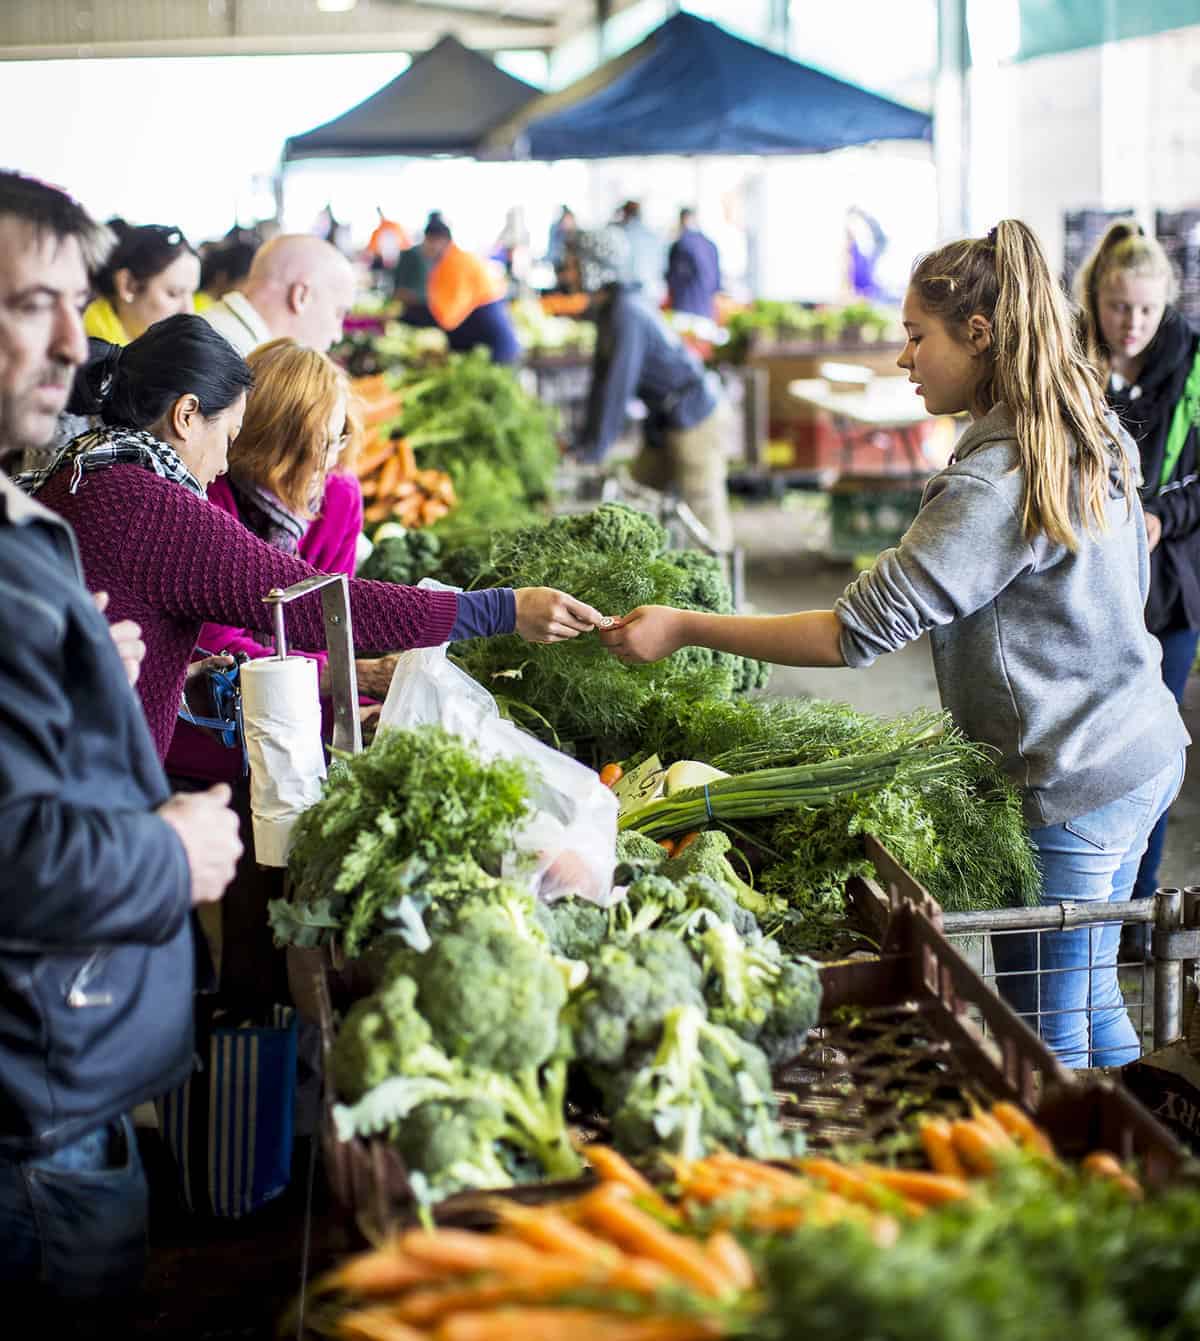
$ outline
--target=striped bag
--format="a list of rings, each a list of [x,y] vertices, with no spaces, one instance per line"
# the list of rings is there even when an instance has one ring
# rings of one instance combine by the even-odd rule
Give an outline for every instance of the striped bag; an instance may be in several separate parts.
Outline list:
[[[297,1017],[292,1007],[274,1006],[268,1023],[228,1023],[218,1016],[205,1020],[200,1009],[197,1014],[199,1069],[182,1086],[163,1097],[156,1105],[160,1132],[176,1166],[183,1203],[194,1213],[233,1218],[244,1216],[280,1195],[289,1185],[292,1159],[297,1068]]]

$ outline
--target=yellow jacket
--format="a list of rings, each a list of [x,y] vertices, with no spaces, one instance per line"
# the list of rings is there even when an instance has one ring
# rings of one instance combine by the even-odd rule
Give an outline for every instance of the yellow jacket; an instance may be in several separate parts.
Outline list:
[[[130,338],[108,299],[102,297],[94,300],[84,311],[83,322],[87,336],[104,340],[116,345],[125,346],[130,342]]]

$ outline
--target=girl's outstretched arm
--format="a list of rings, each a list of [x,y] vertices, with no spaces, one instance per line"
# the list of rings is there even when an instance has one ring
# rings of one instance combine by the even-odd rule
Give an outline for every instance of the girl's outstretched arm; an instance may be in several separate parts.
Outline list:
[[[784,665],[820,667],[839,667],[846,664],[841,649],[842,623],[832,610],[816,610],[776,616],[717,615],[679,610],[665,606],[642,606],[600,632],[601,641],[620,660],[633,665],[659,660],[686,646],[700,646]]]

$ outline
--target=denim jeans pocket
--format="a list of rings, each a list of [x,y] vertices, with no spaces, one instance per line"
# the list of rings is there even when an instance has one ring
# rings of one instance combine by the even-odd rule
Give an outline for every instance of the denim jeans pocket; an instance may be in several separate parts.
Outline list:
[[[1102,852],[1126,852],[1144,831],[1148,830],[1154,818],[1151,809],[1159,793],[1161,780],[1156,776],[1116,800],[1064,823],[1063,828]]]
[[[42,1282],[67,1297],[80,1298],[123,1292],[136,1288],[145,1267],[148,1190],[131,1123],[123,1117],[114,1136],[113,1162],[103,1167],[75,1168],[40,1159],[27,1165],[27,1185],[42,1248]]]

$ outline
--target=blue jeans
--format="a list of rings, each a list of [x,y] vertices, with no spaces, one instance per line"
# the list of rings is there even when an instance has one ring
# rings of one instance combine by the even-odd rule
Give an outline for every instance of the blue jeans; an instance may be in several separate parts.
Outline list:
[[[1178,703],[1182,704],[1188,676],[1200,645],[1200,630],[1184,629],[1157,635],[1162,647],[1162,677]],[[1158,886],[1158,873],[1164,849],[1169,815],[1165,811],[1152,831],[1139,868],[1132,898],[1151,898]]]
[[[994,936],[992,941],[999,994],[1037,1031],[1063,1064],[1070,1067],[1119,1066],[1138,1058],[1140,1047],[1121,994],[1116,967],[1120,934],[1120,923],[1072,931]],[[1174,763],[1114,802],[1064,823],[1031,830],[1043,879],[1042,904],[1128,901],[1151,830],[1173,801],[1184,777],[1183,751]]]
[[[95,1300],[132,1293],[138,1288],[145,1268],[148,1190],[131,1121],[125,1116],[50,1154],[22,1161],[0,1157],[0,1284],[57,1301]]]

